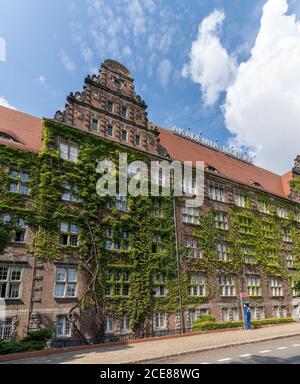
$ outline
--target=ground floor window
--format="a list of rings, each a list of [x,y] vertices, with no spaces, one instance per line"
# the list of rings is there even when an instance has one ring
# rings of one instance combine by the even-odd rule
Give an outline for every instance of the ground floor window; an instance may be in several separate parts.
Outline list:
[[[166,314],[167,313],[161,312],[155,314],[155,324],[154,324],[156,329],[165,329],[166,327]]]
[[[114,320],[111,316],[107,316],[105,320],[105,333],[112,333],[114,332],[115,326]]]
[[[231,308],[222,308],[221,311],[221,317],[222,321],[239,321],[240,319],[239,310],[237,307],[233,307]]]
[[[191,327],[193,323],[194,322],[199,318],[204,315],[208,315],[209,314],[209,310],[206,308],[198,308],[194,310],[189,310],[188,314],[188,318],[189,324]]]
[[[65,337],[71,337],[71,324],[67,316],[65,315],[58,315],[56,319],[56,337],[60,338]]]
[[[10,340],[12,331],[12,319],[0,319],[0,340]]]
[[[274,306],[273,309],[273,314],[274,318],[283,318],[287,317],[287,314],[286,307],[282,306]]]

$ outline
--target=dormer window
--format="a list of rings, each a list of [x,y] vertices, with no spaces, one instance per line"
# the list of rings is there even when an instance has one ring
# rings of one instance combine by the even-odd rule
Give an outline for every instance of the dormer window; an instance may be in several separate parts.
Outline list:
[[[255,183],[252,183],[252,186],[259,188],[263,188],[261,184],[257,182],[253,182]]]
[[[107,111],[111,113],[113,112],[113,102],[111,101],[107,101]]]
[[[207,166],[206,169],[208,171],[216,173],[220,173],[217,169],[211,166]]]
[[[20,143],[19,141],[10,135],[3,132],[0,132],[0,140],[10,142]]]

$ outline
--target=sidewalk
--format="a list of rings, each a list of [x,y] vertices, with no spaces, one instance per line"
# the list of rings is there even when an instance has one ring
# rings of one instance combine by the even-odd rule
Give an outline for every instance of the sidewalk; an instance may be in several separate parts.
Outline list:
[[[260,329],[248,331],[239,330],[216,333],[193,335],[176,338],[160,339],[132,344],[105,347],[47,356],[8,362],[14,364],[18,363],[33,364],[43,363],[50,364],[111,364],[144,362],[157,359],[213,349],[228,346],[239,345],[274,339],[295,336],[299,336],[300,341],[300,322],[290,324],[265,327]]]

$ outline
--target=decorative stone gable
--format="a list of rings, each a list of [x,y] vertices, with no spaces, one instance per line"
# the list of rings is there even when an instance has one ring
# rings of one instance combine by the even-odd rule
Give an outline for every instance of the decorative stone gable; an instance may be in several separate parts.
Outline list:
[[[102,64],[98,75],[88,75],[85,79],[85,84],[82,92],[71,93],[67,98],[67,103],[64,111],[60,111],[56,112],[54,119],[62,123],[105,137],[110,140],[116,141],[157,155],[167,156],[166,152],[160,144],[158,127],[148,122],[147,106],[145,102],[134,90],[134,80],[128,69],[116,61],[112,60],[106,60]]]

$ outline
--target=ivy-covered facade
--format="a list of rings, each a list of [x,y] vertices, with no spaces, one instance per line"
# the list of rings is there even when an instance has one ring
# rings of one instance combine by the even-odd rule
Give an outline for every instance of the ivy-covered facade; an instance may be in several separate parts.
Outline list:
[[[128,70],[119,63],[107,59],[102,65],[99,75],[86,78],[83,91],[68,95],[65,111],[57,112],[54,119],[44,119],[41,123],[42,138],[40,151],[35,152],[14,146],[14,136],[0,143],[0,294],[6,310],[6,319],[0,323],[0,338],[22,337],[29,330],[43,327],[54,328],[57,342],[89,342],[121,337],[143,337],[147,335],[187,331],[198,316],[208,313],[220,320],[241,320],[240,293],[246,292],[251,303],[254,318],[299,316],[296,281],[300,252],[300,207],[297,194],[298,176],[296,167],[289,197],[266,191],[261,186],[242,183],[229,179],[211,167],[205,170],[205,198],[202,208],[185,208],[185,198],[157,196],[132,196],[100,197],[95,190],[100,175],[96,168],[100,161],[108,159],[118,163],[120,154],[126,152],[129,161],[173,160],[160,141],[158,127],[148,122],[145,102],[135,93],[132,78]]]

